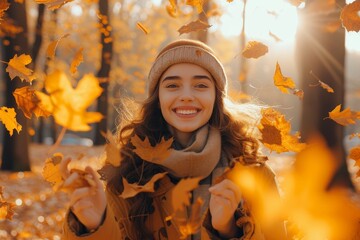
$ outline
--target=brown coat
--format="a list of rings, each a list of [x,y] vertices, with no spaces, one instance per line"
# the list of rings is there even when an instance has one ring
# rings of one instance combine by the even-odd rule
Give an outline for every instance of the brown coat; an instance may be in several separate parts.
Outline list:
[[[103,223],[95,232],[82,234],[81,225],[72,213],[68,213],[66,217],[66,222],[64,225],[63,239],[76,240],[80,239],[87,240],[91,239],[96,240],[102,239],[109,240],[113,239],[136,240],[132,227],[131,222],[127,216],[129,207],[127,201],[107,191],[106,192],[108,205]],[[171,201],[171,192],[174,186],[167,176],[161,180],[159,188],[156,192],[152,194],[153,198],[153,203],[155,210],[147,219],[147,225],[148,229],[153,229],[153,236],[155,240],[160,240],[167,239],[174,240],[181,239],[181,234],[177,223],[173,220],[165,221],[165,218],[173,212]],[[245,235],[232,239],[251,240],[271,239],[278,240],[285,239],[285,230],[282,222],[273,224],[274,229],[269,229],[266,233],[251,215],[251,211],[240,206],[235,215],[237,226],[242,229]],[[201,229],[201,240],[210,239],[221,239],[215,230],[211,227],[211,216],[209,210],[206,209]],[[268,182],[271,185],[276,188],[275,176],[271,169],[264,165],[256,165],[255,167]],[[203,199],[209,199],[209,193],[208,196],[202,196]],[[198,239],[190,236],[184,239]],[[278,234],[276,237],[274,233]]]

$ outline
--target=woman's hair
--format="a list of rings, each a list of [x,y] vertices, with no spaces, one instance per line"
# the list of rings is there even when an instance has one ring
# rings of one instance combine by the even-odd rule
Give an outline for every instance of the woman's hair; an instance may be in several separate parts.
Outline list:
[[[124,178],[130,183],[137,183],[142,185],[148,182],[154,174],[165,171],[160,166],[143,160],[133,152],[134,147],[131,143],[131,137],[137,135],[143,139],[147,137],[152,145],[159,143],[164,136],[166,138],[171,137],[166,122],[162,116],[159,104],[159,84],[157,84],[153,94],[146,100],[140,109],[137,118],[120,127],[118,131],[119,140],[121,144],[121,151],[122,161],[121,165],[113,178],[109,180],[107,186],[109,190],[118,195],[123,191],[122,178]],[[260,162],[261,157],[258,152],[259,144],[256,136],[256,121],[260,111],[258,107],[249,104],[237,105],[230,102],[226,97],[224,92],[220,90],[216,81],[215,83],[216,94],[214,107],[212,115],[209,121],[209,125],[220,130],[222,141],[222,152],[231,164],[231,160],[241,156],[245,162],[250,164]],[[144,227],[147,215],[151,214],[154,209],[152,205],[152,198],[146,193],[140,193],[132,198],[126,199],[131,207],[129,217],[133,224],[138,239],[151,239],[152,232]]]

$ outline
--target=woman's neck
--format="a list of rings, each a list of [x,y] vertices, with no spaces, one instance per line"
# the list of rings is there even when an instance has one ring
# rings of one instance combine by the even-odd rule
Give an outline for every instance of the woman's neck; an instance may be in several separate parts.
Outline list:
[[[172,129],[172,131],[173,135],[176,140],[181,146],[185,148],[185,147],[189,146],[190,142],[192,138],[193,133],[189,132],[181,132],[174,129]]]

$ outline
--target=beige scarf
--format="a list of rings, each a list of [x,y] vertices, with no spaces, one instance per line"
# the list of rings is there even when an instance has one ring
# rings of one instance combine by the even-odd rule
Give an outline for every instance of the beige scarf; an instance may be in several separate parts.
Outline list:
[[[200,177],[203,179],[210,175],[216,166],[220,158],[221,150],[221,140],[220,131],[207,125],[205,125],[196,132],[192,144],[184,149],[180,150],[174,150],[167,159],[160,163],[161,167],[162,166],[172,175],[179,178],[188,177]]]

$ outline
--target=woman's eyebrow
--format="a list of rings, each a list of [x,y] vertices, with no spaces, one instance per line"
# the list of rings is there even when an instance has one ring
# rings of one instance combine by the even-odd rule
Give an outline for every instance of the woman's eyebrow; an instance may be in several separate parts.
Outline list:
[[[211,81],[212,81],[212,78],[210,76],[206,75],[196,75],[192,77],[194,78],[192,79],[207,79]]]
[[[181,79],[180,76],[174,75],[176,76],[173,76],[169,75],[171,76],[166,76],[166,77],[162,79],[162,81],[171,80],[176,80]]]

